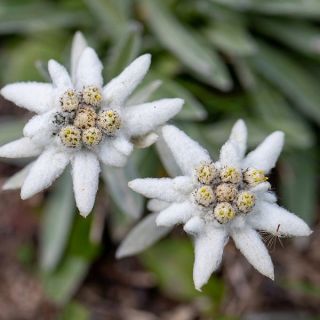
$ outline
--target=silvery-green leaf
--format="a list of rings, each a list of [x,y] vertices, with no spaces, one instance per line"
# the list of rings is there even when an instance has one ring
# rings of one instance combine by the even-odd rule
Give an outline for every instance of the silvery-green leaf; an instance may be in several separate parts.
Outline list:
[[[260,17],[254,21],[255,28],[264,34],[275,39],[280,41],[285,44],[289,47],[300,52],[305,54],[310,55],[314,58],[319,60],[320,46],[320,34],[319,36],[320,29],[310,23],[304,21],[284,20],[272,20]]]
[[[222,90],[229,90],[232,86],[231,79],[225,66],[218,54],[208,47],[206,43],[200,39],[188,29],[184,26],[171,14],[169,10],[162,1],[150,0],[141,0],[142,8],[146,13],[147,22],[161,43],[182,61],[188,68],[194,72],[194,75],[201,79],[201,80]]]
[[[130,232],[120,245],[116,253],[117,258],[122,258],[137,254],[150,247],[157,241],[164,237],[170,232],[172,228],[164,227],[158,227],[156,224],[156,219],[159,213],[152,213],[148,215],[131,230]]]
[[[106,183],[108,192],[109,192],[112,199],[116,204],[123,212],[131,217],[136,219],[140,217],[143,211],[143,201],[142,197],[138,194],[132,191],[128,186],[128,182],[138,176],[133,160],[129,159],[126,167],[122,168],[118,168],[103,166],[102,169],[102,175]]]
[[[154,96],[153,95],[159,88],[162,84],[162,80],[154,80],[154,81],[142,84],[139,87],[129,98],[126,103],[126,105],[130,106],[131,105],[136,105],[144,103],[149,101],[150,97]]]
[[[100,22],[103,27],[104,31],[109,35],[115,40],[117,40],[125,32],[128,25],[128,22],[126,14],[122,6],[118,4],[124,1],[104,0],[84,0],[84,1],[88,8],[99,22]]]
[[[3,190],[13,190],[20,189],[31,168],[31,167],[33,164],[33,162],[31,162],[31,163],[22,168],[21,170],[16,173],[6,180],[2,187]]]
[[[46,271],[54,269],[60,261],[66,247],[71,231],[73,218],[75,213],[75,204],[74,200],[71,176],[67,173],[64,173],[62,177],[59,179],[44,208],[44,214],[41,228],[40,245],[40,264],[42,269]]]
[[[214,44],[218,48],[223,51],[228,53],[237,55],[244,56],[255,54],[257,50],[254,40],[246,30],[245,26],[241,23],[237,22],[225,21],[218,21],[206,29],[206,35],[210,42]]]
[[[211,0],[217,3],[237,9],[241,11],[253,11],[265,14],[278,15],[282,15],[302,17],[315,17],[315,18],[320,16],[320,4],[318,0],[258,0]]]
[[[280,192],[284,203],[289,210],[297,214],[309,224],[314,223],[317,215],[316,207],[317,199],[317,161],[314,149],[309,149],[302,152],[298,151],[288,153],[283,156],[283,164],[280,178]]]
[[[141,46],[141,27],[137,22],[128,26],[126,31],[121,36],[114,47],[110,51],[106,64],[107,68],[105,70],[107,79],[111,79],[120,74],[126,66],[128,66],[137,55],[140,50]]]
[[[177,164],[169,148],[165,142],[161,134],[160,134],[158,139],[155,145],[156,145],[156,149],[159,156],[164,167],[169,175],[169,176],[173,177],[181,175],[181,170]]]
[[[152,73],[149,78],[160,79],[162,83],[161,87],[152,95],[152,99],[160,99],[164,96],[169,98],[173,98],[177,97],[182,98],[185,102],[181,111],[176,115],[175,119],[186,120],[190,120],[194,121],[199,120],[204,120],[207,116],[207,112],[204,106],[195,98],[191,92],[190,92],[177,82],[171,80],[165,76],[158,73]]]
[[[87,25],[86,15],[83,12],[75,10],[70,11],[57,9],[56,7],[49,4],[45,4],[39,3],[35,4],[29,3],[31,4],[13,5],[2,5],[0,12],[0,34],[21,33],[30,33],[41,32],[61,27],[69,27],[81,24],[82,25]]]
[[[258,117],[264,120],[270,129],[275,130],[280,130],[284,132],[286,136],[286,141],[289,145],[304,149],[314,145],[315,141],[315,138],[311,129],[303,118],[298,115],[294,109],[290,106],[282,95],[274,89],[269,86],[260,78],[256,85],[250,92],[250,97],[252,100],[254,111],[257,113]]]
[[[23,128],[25,124],[25,121],[21,120],[17,120],[9,119],[3,117],[0,121],[0,145],[2,145],[13,140],[15,140],[21,137],[22,135]]]
[[[278,50],[270,47],[265,44],[260,43],[259,48],[259,54],[251,58],[252,63],[257,72],[266,78],[281,90],[304,114],[308,115],[311,119],[320,123],[320,93],[316,79],[306,72],[300,64],[292,58]]]
[[[47,296],[58,305],[63,305],[67,304],[78,288],[86,275],[89,268],[90,263],[84,258],[80,256],[67,256],[64,260],[62,264],[55,273],[44,274],[42,283],[43,283],[44,290]]]

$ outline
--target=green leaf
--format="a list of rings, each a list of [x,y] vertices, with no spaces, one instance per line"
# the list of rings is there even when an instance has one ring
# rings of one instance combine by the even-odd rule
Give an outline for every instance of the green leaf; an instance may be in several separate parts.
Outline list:
[[[241,56],[245,56],[255,54],[257,50],[254,40],[246,30],[245,26],[241,22],[233,21],[218,21],[206,29],[205,33],[210,42],[214,44],[217,48],[227,53]]]
[[[283,96],[274,89],[268,86],[261,78],[252,89],[250,92],[250,97],[253,104],[253,109],[259,118],[263,119],[270,129],[275,130],[281,130],[285,132],[286,136],[286,141],[292,146],[304,149],[308,148],[315,144],[315,138],[311,129],[303,118],[297,114],[295,110],[291,108]]]
[[[193,251],[193,246],[189,240],[168,239],[170,240],[163,240],[139,256],[141,261],[146,268],[155,274],[161,289],[168,297],[184,301],[189,301],[204,294],[210,297],[211,302],[218,304],[221,302],[224,296],[224,286],[222,281],[213,276],[204,288],[204,293],[201,293],[195,290],[192,275],[194,254]]]
[[[177,82],[171,80],[165,76],[158,73],[152,73],[152,75],[146,79],[158,79],[163,83],[160,87],[152,96],[152,100],[159,99],[164,97],[169,98],[182,98],[185,102],[181,112],[179,112],[175,118],[182,120],[190,120],[192,121],[203,120],[207,117],[207,113],[205,107],[195,98],[191,92]]]
[[[0,145],[2,145],[16,139],[18,139],[22,137],[22,133],[24,125],[25,125],[25,121],[21,120],[17,120],[9,119],[3,117],[3,118],[0,119]]]
[[[182,61],[188,68],[194,72],[194,75],[201,79],[201,80],[222,90],[229,90],[232,85],[231,79],[225,66],[219,55],[207,46],[205,42],[200,39],[188,29],[184,26],[170,13],[169,8],[166,7],[162,1],[150,0],[140,0],[141,6],[148,24],[162,44]]]
[[[295,213],[310,224],[314,223],[317,215],[316,209],[317,201],[317,167],[318,161],[316,158],[314,149],[309,149],[302,152],[291,152],[284,155],[281,169],[281,178],[280,182],[282,199],[289,210]]]
[[[313,17],[315,18],[320,16],[320,4],[318,0],[258,0],[212,0],[216,3],[240,10],[241,11],[247,11],[245,10],[253,11],[265,14],[278,15],[284,15],[302,17]]]
[[[76,215],[74,221],[72,231],[64,257],[58,266],[55,270],[41,273],[44,290],[49,299],[59,305],[64,305],[68,303],[81,284],[89,269],[91,263],[97,256],[99,254],[100,248],[97,244],[91,243],[89,236],[92,223],[92,215],[85,219],[79,215]]]
[[[307,73],[299,63],[292,58],[278,50],[272,48],[261,42],[259,50],[259,54],[252,58],[251,61],[256,71],[275,85],[300,109],[300,111],[309,116],[312,120],[317,121],[320,125],[320,92],[317,80]]]
[[[82,305],[76,302],[72,302],[66,306],[64,310],[62,315],[57,319],[59,320],[89,320],[90,318],[90,313],[88,309]]]
[[[128,24],[128,18],[124,10],[123,3],[125,1],[109,0],[84,0],[84,1],[88,8],[100,23],[105,32],[109,35],[115,40],[119,37],[126,32]]]
[[[56,59],[61,60],[61,53],[65,48],[65,42],[67,38],[59,33],[50,34],[50,35],[37,34],[33,37],[29,37],[27,40],[18,42],[13,46],[2,52],[0,58],[7,62],[3,66],[3,82],[6,83],[21,81],[43,81],[43,76],[39,74],[38,70],[35,66],[38,60],[47,61],[50,59]]]
[[[46,295],[54,302],[59,305],[66,305],[79,287],[87,272],[89,267],[89,262],[82,257],[72,256],[67,256],[59,268],[53,273],[48,273],[43,275],[42,278],[43,285]]]
[[[52,270],[56,267],[64,253],[71,232],[73,219],[75,212],[75,207],[71,177],[69,173],[65,173],[59,180],[54,190],[51,194],[45,205],[43,219],[41,227],[40,246],[40,263],[41,267],[44,271],[48,271]]]
[[[131,158],[128,162],[126,167],[122,168],[118,168],[103,166],[102,170],[102,174],[104,179],[107,186],[107,189],[112,199],[119,208],[126,214],[133,218],[137,218],[140,217],[143,211],[143,198],[138,194],[132,191],[128,186],[128,182],[133,179],[138,177],[137,169]]]
[[[273,19],[268,19],[259,17],[259,19],[254,20],[254,25],[255,29],[272,38],[278,40],[282,43],[293,49],[305,54],[309,55],[318,60],[319,60],[320,44],[320,29],[313,25],[304,21],[296,21],[289,19],[283,19],[279,20]]]
[[[46,4],[40,3],[34,3],[32,4],[14,5],[10,4],[2,6],[0,9],[0,34],[21,33],[33,33],[45,31],[58,28],[64,28],[78,26],[79,28],[79,24],[83,26],[88,24],[85,13],[77,10],[68,11],[60,9],[47,3]]]
[[[122,72],[124,68],[128,66],[131,61],[135,58],[139,52],[141,48],[141,27],[138,23],[132,24],[128,27],[126,32],[121,36],[119,40],[111,51],[106,63],[107,66],[106,71],[106,75],[109,80],[116,76]]]

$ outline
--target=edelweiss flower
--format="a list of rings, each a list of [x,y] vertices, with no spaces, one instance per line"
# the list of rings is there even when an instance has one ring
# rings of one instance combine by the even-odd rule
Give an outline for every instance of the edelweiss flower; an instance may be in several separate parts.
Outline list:
[[[98,186],[100,167],[99,159],[105,165],[120,167],[124,165],[133,148],[132,141],[147,137],[147,141],[151,143],[155,142],[153,131],[177,114],[182,109],[183,99],[164,99],[148,103],[131,106],[126,106],[126,100],[142,80],[149,69],[151,58],[150,54],[142,55],[130,64],[122,73],[107,84],[103,86],[102,71],[102,65],[94,50],[86,45],[85,39],[78,33],[74,40],[71,56],[71,77],[63,66],[54,60],[49,61],[48,68],[52,83],[40,83],[34,82],[16,83],[5,86],[0,92],[3,96],[17,105],[38,114],[27,123],[23,130],[24,137],[20,139],[7,144],[0,148],[0,157],[6,157],[11,158],[40,156],[28,169],[27,174],[22,186],[21,193],[22,200],[30,197],[51,185],[55,179],[61,175],[67,165],[71,162],[74,190],[76,201],[81,214],[85,216],[89,214],[93,207]]]
[[[299,218],[276,204],[276,197],[270,190],[270,185],[266,176],[275,165],[277,159],[283,147],[284,137],[283,133],[278,131],[273,133],[264,140],[256,149],[245,156],[247,135],[247,130],[243,121],[239,120],[233,128],[229,139],[223,146],[220,152],[220,158],[217,162],[213,162],[207,151],[181,131],[173,126],[165,126],[162,130],[163,136],[184,175],[172,179],[168,178],[154,179],[137,179],[130,182],[129,187],[149,198],[153,198],[148,205],[151,210],[160,214],[153,213],[152,216],[157,225],[167,229],[158,231],[151,241],[144,239],[147,244],[161,237],[176,224],[184,224],[184,230],[194,237],[195,247],[194,279],[195,287],[199,290],[208,280],[213,271],[217,269],[221,261],[224,247],[230,236],[234,241],[236,246],[256,269],[269,278],[274,279],[274,273],[272,261],[265,246],[256,230],[264,231],[279,237],[292,236],[308,236],[311,232],[309,227]],[[135,229],[122,244],[118,252],[118,257],[125,256],[141,250],[141,242],[137,248],[128,246],[128,239],[133,240]],[[146,228],[147,222],[143,221],[137,228]]]

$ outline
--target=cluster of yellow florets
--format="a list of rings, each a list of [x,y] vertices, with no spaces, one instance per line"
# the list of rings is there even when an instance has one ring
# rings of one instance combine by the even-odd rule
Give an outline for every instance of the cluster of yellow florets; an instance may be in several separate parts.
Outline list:
[[[121,119],[119,113],[114,110],[100,110],[103,98],[101,91],[97,86],[86,86],[80,93],[72,89],[68,90],[61,96],[60,101],[62,112],[58,112],[54,121],[54,124],[60,129],[59,134],[60,140],[66,147],[73,148],[81,148],[83,145],[89,148],[98,145],[102,140],[104,135],[110,136],[114,136],[121,127]]]
[[[250,188],[267,180],[263,171],[254,168],[250,168],[246,170],[241,170],[237,168],[229,166],[226,166],[218,170],[213,163],[201,163],[195,170],[195,176],[200,185],[192,194],[194,201],[199,205],[209,210],[207,210],[218,222],[223,224],[230,221],[240,214],[248,214],[254,207],[256,199],[254,194],[250,190]]]

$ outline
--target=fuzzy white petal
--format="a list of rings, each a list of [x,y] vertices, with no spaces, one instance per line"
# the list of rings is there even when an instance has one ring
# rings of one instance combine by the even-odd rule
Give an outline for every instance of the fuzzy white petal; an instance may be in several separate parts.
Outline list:
[[[309,236],[312,232],[306,223],[302,219],[277,205],[277,204],[265,202],[264,201],[259,204],[259,212],[248,217],[248,221],[254,229],[263,230],[275,235],[288,236]]]
[[[27,82],[21,82],[7,85],[1,90],[1,94],[8,100],[12,101],[18,106],[26,109],[33,112],[38,113],[42,113],[47,111],[51,109],[53,104],[53,89],[52,85],[47,83]]]
[[[96,53],[92,48],[88,47],[83,51],[80,57],[78,63],[76,73],[76,84],[78,89],[81,90],[85,86],[94,86],[101,87],[103,83],[102,72],[103,67],[101,62]]]
[[[159,212],[167,208],[170,204],[170,203],[157,199],[152,199],[148,201],[147,205],[147,209],[153,212]]]
[[[108,83],[103,89],[104,99],[108,107],[117,108],[124,105],[124,103],[129,96],[142,80],[149,69],[151,61],[151,54],[146,54],[141,56],[136,59],[127,67],[126,67],[122,73]]]
[[[233,141],[229,140],[221,147],[219,161],[222,166],[226,166],[239,167],[240,165],[241,157],[240,159],[238,147]]]
[[[39,155],[41,153],[42,149],[31,141],[31,139],[27,137],[24,137],[6,144],[0,147],[0,157],[11,158],[16,158],[31,157]]]
[[[194,282],[196,289],[200,291],[202,286],[207,283],[211,275],[219,266],[221,262],[224,247],[228,236],[224,228],[219,228],[212,230],[195,237],[195,259],[193,272],[193,276]]]
[[[39,115],[37,115],[31,118],[25,126],[23,130],[23,134],[27,137],[31,138],[34,143],[45,146],[48,145],[48,144],[53,137],[52,134],[52,124],[53,116],[55,112],[53,111],[49,111],[49,112]]]
[[[8,179],[6,181],[3,185],[2,188],[4,190],[13,190],[20,189],[22,186],[34,162],[32,162],[26,166],[22,169],[16,173]]]
[[[236,228],[231,231],[231,235],[234,241],[236,246],[242,253],[252,265],[255,268],[261,273],[266,276],[273,280],[274,280],[274,270],[272,262],[269,254],[266,247],[262,241],[258,233],[249,227],[245,227],[240,229]]]
[[[139,253],[153,245],[155,242],[164,237],[170,232],[172,228],[166,227],[158,227],[156,224],[156,220],[159,213],[154,213],[149,215],[133,228],[121,244],[116,253],[116,258],[121,258],[131,256]]]
[[[182,131],[172,125],[168,125],[163,127],[162,131],[163,137],[174,157],[181,169],[185,175],[192,175],[194,170],[202,161],[207,162],[211,161],[209,154],[200,144],[193,140]]]
[[[148,198],[157,198],[157,199],[169,202],[176,202],[181,201],[186,197],[175,189],[174,183],[174,179],[168,178],[146,178],[144,179],[136,179],[129,182],[129,187],[133,190],[143,195]]]
[[[251,167],[256,168],[263,170],[267,173],[274,167],[279,156],[283,148],[284,142],[284,132],[276,131],[268,136],[258,147],[247,155],[243,162],[242,168],[247,168]]]
[[[184,226],[184,228],[183,228],[185,232],[191,235],[197,235],[203,232],[205,226],[204,221],[198,216],[194,216],[196,217],[193,217],[189,220],[187,222]]]
[[[87,151],[81,151],[76,153],[72,162],[72,168],[73,186],[75,195],[76,203],[81,215],[85,217],[91,212],[95,202],[96,192],[97,194],[98,187],[100,168],[99,162],[95,154],[91,152]]]
[[[130,136],[136,136],[143,135],[150,132],[154,130],[161,125],[162,125],[177,114],[181,109],[183,105],[184,101],[181,99],[176,98],[174,99],[163,99],[151,102],[125,108],[124,119],[126,129]]]
[[[175,190],[176,190],[184,194],[189,194],[193,191],[194,187],[194,186],[193,182],[191,178],[187,176],[179,176],[173,179],[173,181]]]
[[[126,137],[122,136],[119,136],[112,140],[112,144],[115,148],[119,152],[126,156],[129,156],[133,150],[133,145]]]
[[[170,227],[176,224],[181,224],[187,222],[191,217],[195,209],[189,201],[184,201],[186,202],[178,203],[174,203],[164,210],[160,212],[156,222],[158,226],[165,226]]]
[[[100,159],[105,165],[117,167],[124,167],[127,161],[127,157],[124,154],[120,152],[112,145],[110,141],[104,141],[101,145],[98,150],[98,155]]]
[[[244,121],[240,118],[234,125],[231,131],[231,133],[229,139],[231,141],[236,145],[237,145],[239,156],[242,159],[246,151],[247,145],[247,128]]]
[[[141,149],[150,147],[153,144],[157,141],[159,137],[156,133],[152,132],[142,136],[136,137],[133,139],[132,140],[136,148],[140,148]]]
[[[68,164],[70,160],[70,155],[66,153],[61,152],[57,152],[56,148],[49,148],[41,154],[35,162],[23,184],[21,191],[21,198],[26,199],[47,188],[61,175],[65,168]]]
[[[71,79],[65,67],[56,61],[54,60],[50,60],[48,64],[48,70],[53,83],[54,87],[62,89],[72,88],[73,87]]]
[[[79,59],[81,55],[87,46],[87,44],[86,40],[81,32],[77,31],[79,32],[76,32],[73,38],[71,50],[71,70],[72,80],[75,81],[77,65],[78,65]]]

